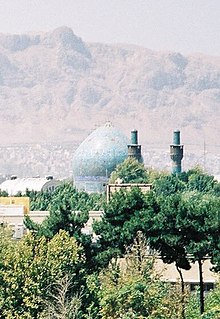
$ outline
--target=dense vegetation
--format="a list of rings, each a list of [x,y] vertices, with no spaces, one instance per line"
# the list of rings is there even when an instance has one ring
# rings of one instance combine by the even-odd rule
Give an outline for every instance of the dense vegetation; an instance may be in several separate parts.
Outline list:
[[[126,182],[152,182],[153,190],[144,194],[136,186],[130,191],[120,191],[114,194],[107,204],[103,195],[78,192],[69,184],[63,184],[52,193],[29,193],[32,209],[49,210],[49,215],[41,225],[37,225],[27,218],[25,223],[31,232],[18,242],[12,240],[10,231],[2,225],[0,232],[0,318],[34,318],[125,319],[173,319],[218,319],[220,315],[220,286],[215,288],[204,301],[202,268],[204,259],[211,258],[214,272],[220,272],[220,227],[219,218],[220,196],[220,185],[213,177],[196,168],[177,176],[145,169],[143,165],[126,159],[111,176],[112,182],[118,178]],[[192,262],[197,262],[200,273],[200,288],[197,295],[190,295],[182,280],[180,286],[173,286],[162,281],[154,266],[155,257],[159,254],[165,263],[174,262],[182,279],[182,269],[189,269]],[[88,210],[104,209],[102,221],[94,223],[94,230],[99,239],[94,244],[91,235],[84,234],[81,230],[88,218]],[[151,257],[146,257],[148,249],[154,252]]]

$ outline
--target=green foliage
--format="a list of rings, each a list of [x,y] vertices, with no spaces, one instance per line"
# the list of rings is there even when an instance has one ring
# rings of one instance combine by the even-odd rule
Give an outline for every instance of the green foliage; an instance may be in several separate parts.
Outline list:
[[[153,168],[149,168],[149,166],[146,170],[148,178],[148,183],[154,183],[154,181],[158,179],[169,175],[170,174],[166,171],[160,171]]]
[[[134,245],[131,250],[130,253],[125,256],[120,267],[119,267],[118,263],[112,264],[108,269],[103,271],[100,275],[100,289],[98,294],[100,302],[100,309],[101,319],[116,319],[120,318],[127,319],[139,319],[150,318],[148,319],[159,318],[164,319],[171,318],[176,319],[181,318],[180,305],[180,296],[177,290],[169,285],[161,281],[159,276],[154,269],[154,259],[150,258],[139,258],[140,254],[142,257],[146,252],[146,247],[143,246],[140,250],[140,241]]]
[[[185,305],[185,318],[188,319],[201,319],[201,317],[199,305],[199,291],[195,290],[197,291],[195,291],[189,295],[189,297]]]
[[[64,231],[61,231],[48,241],[45,237],[35,238],[30,234],[26,236],[19,242],[15,242],[6,249],[2,260],[1,255],[1,263],[0,276],[1,280],[0,293],[0,304],[1,318],[13,319],[14,318],[40,318],[40,314],[44,306],[42,301],[50,297],[47,293],[47,288],[57,280],[69,273],[73,278],[73,291],[78,291],[80,288],[81,268],[84,263],[82,248],[78,246],[75,239],[71,237]]]
[[[141,211],[149,205],[145,199],[145,195],[141,192],[139,188],[133,188],[128,192],[121,190],[113,195],[109,203],[104,208],[104,216],[100,222],[95,222],[93,226],[95,233],[100,236],[97,245],[99,248],[100,252],[97,257],[97,262],[104,267],[108,264],[109,260],[113,257],[122,256],[125,251],[125,247],[133,242],[134,239],[138,230],[140,230],[140,217]]]
[[[54,193],[39,193],[37,199],[40,199],[39,203],[35,200],[35,205],[41,204],[38,208],[42,207],[41,203],[46,199],[46,208],[50,211],[49,215],[41,225],[34,224],[27,216],[26,219],[26,224],[27,228],[33,231],[39,235],[43,235],[49,238],[51,238],[62,229],[69,232],[70,236],[73,236],[83,243],[83,244],[90,240],[90,239],[82,235],[81,230],[88,219],[88,211],[92,209],[97,208],[101,205],[101,196],[95,195],[90,196],[90,195],[84,192],[80,192],[75,189],[71,184],[63,184],[55,189]]]
[[[157,195],[163,194],[164,195],[169,195],[174,194],[178,192],[191,191],[197,191],[201,193],[209,193],[218,196],[220,195],[220,184],[215,180],[213,176],[207,174],[200,169],[201,168],[195,168],[177,175],[173,174],[172,175],[160,174],[154,179],[153,184],[154,190]]]
[[[188,189],[184,186],[184,182],[179,180],[177,176],[172,175],[171,177],[162,177],[162,185],[158,185],[161,179],[157,180],[154,187],[155,191],[144,195],[140,190],[135,188],[128,192],[123,191],[115,193],[109,203],[104,210],[105,212],[102,221],[95,223],[94,228],[95,233],[100,236],[98,244],[100,245],[102,252],[99,256],[102,256],[108,262],[111,257],[123,254],[125,250],[125,245],[129,245],[133,241],[137,231],[141,230],[149,240],[151,247],[160,253],[164,261],[170,263],[174,261],[179,268],[189,269],[189,262],[187,254],[192,254],[195,260],[202,259],[208,254],[213,256],[213,261],[217,262],[219,254],[219,242],[217,234],[219,233],[219,198],[209,193],[180,191]]]
[[[4,263],[5,257],[7,254],[7,252],[14,249],[14,242],[12,239],[12,233],[9,228],[4,226],[5,225],[1,225],[0,228],[0,270],[0,318],[3,318],[2,307],[2,296],[1,289],[3,281],[4,273],[4,268],[5,270]]]
[[[194,191],[194,190],[198,191],[202,193],[215,193],[215,189],[217,184],[218,184],[216,180],[215,180],[213,176],[209,175],[204,172],[199,168],[195,168],[193,169],[188,171],[186,174],[187,180],[186,178],[187,185],[187,189],[190,191]]]
[[[0,197],[8,197],[8,193],[6,191],[2,191],[0,188]]]
[[[158,197],[152,194],[147,197],[151,197],[152,209],[148,209],[148,211],[143,212],[143,216],[140,222],[143,225],[142,228],[148,240],[150,247],[155,250],[159,253],[164,262],[169,263],[175,262],[177,267],[188,269],[190,268],[189,263],[187,257],[187,253],[184,248],[184,229],[181,229],[181,218],[178,218],[178,213],[180,209],[181,205],[181,196],[177,194],[168,196],[162,196]],[[154,207],[157,207],[156,211]]]
[[[220,284],[218,283],[217,287],[207,295],[205,302],[205,312],[203,316],[202,315],[202,319],[219,319],[220,317]]]
[[[100,310],[100,302],[99,298],[100,286],[100,281],[99,274],[98,272],[94,272],[86,277],[86,288],[87,286],[86,295],[86,309],[83,316],[84,319],[101,319]]]
[[[189,253],[193,255],[195,260],[199,260],[207,255],[211,256],[213,248],[213,240],[216,236],[219,227],[218,218],[219,212],[220,198],[210,194],[205,194],[197,192],[189,192],[182,195],[182,206],[180,211],[179,220],[179,224],[185,232],[185,244]]]
[[[165,262],[175,262],[177,267],[186,269],[190,269],[189,261],[197,261],[199,265],[200,281],[200,292],[201,314],[204,310],[203,284],[202,279],[202,261],[208,256],[212,256],[214,251],[219,254],[218,246],[214,249],[214,243],[220,241],[215,239],[218,232],[218,223],[216,220],[220,204],[219,197],[212,195],[199,192],[189,192],[185,193],[167,196],[161,196],[156,198],[160,208],[157,213],[148,220],[145,224],[148,231],[148,239],[150,246],[158,251]]]
[[[220,317],[220,288],[219,283],[218,283],[216,288],[208,293],[206,296],[205,301],[205,311],[201,316],[199,309],[199,299],[198,294],[197,292],[190,295],[190,297],[186,305],[186,319],[219,319]]]
[[[51,202],[53,196],[53,192],[47,191],[42,191],[38,192],[34,191],[26,191],[26,194],[24,194],[30,198],[30,210],[36,211],[34,210],[44,211],[48,210],[50,206],[50,202]]]
[[[130,244],[133,240],[138,231],[142,231],[146,237],[151,248],[159,252],[164,262],[169,263],[175,262],[176,266],[187,270],[190,268],[190,261],[198,261],[200,268],[200,289],[201,313],[204,309],[203,305],[202,274],[202,261],[208,256],[212,257],[212,262],[216,264],[216,269],[219,270],[219,235],[219,216],[220,198],[214,195],[213,189],[214,189],[213,179],[205,175],[200,178],[201,173],[190,172],[189,174],[165,176],[161,176],[155,181],[153,191],[144,195],[138,189],[134,189],[128,192],[119,192],[114,195],[105,209],[105,213],[102,221],[94,225],[94,230],[100,237],[98,243],[101,252],[98,254],[99,260],[106,263],[113,257],[122,256],[125,251],[125,246]]]
[[[31,210],[50,210],[54,209],[54,206],[58,206],[60,203],[69,201],[69,204],[73,210],[77,211],[81,210],[85,210],[100,209],[103,201],[103,196],[100,194],[93,194],[89,195],[88,193],[81,191],[76,190],[71,183],[63,183],[57,187],[53,192],[46,191],[38,192],[29,191],[25,194],[30,197],[31,206]]]
[[[146,183],[148,180],[147,172],[146,171],[143,163],[139,163],[136,159],[127,158],[122,164],[117,165],[116,169],[112,173],[110,177],[110,183],[115,183],[116,180],[119,179],[124,183]]]
[[[170,175],[161,175],[153,181],[153,188],[156,195],[163,195],[168,196],[172,194],[176,194],[178,192],[183,192],[186,188],[186,184],[181,180],[179,175],[175,175],[174,174]]]
[[[212,195],[197,193],[199,192],[187,192],[183,193],[173,194],[169,196],[158,196],[154,198],[159,208],[157,211],[153,210],[145,214],[145,232],[149,239],[150,245],[160,253],[165,262],[171,262],[176,261],[179,267],[184,268],[184,262],[187,267],[187,254],[191,254],[197,260],[211,254],[212,250],[211,244],[216,234],[218,224],[216,220],[218,215],[219,198]]]
[[[49,210],[50,214],[40,227],[27,218],[26,225],[33,232],[17,243],[10,239],[11,233],[4,227],[0,227],[0,317],[8,319],[21,318],[66,318],[93,319],[112,319],[116,318],[131,319],[152,319],[183,318],[183,299],[176,287],[172,287],[162,282],[154,269],[154,259],[146,259],[146,243],[160,254],[165,263],[175,262],[178,268],[189,269],[189,261],[201,262],[209,254],[216,271],[220,271],[220,243],[219,239],[220,229],[219,218],[220,196],[220,186],[213,178],[197,168],[178,175],[170,175],[144,169],[143,165],[134,161],[126,161],[113,173],[112,178],[121,178],[125,182],[153,182],[153,190],[144,194],[137,188],[133,188],[129,191],[116,192],[107,205],[103,195],[79,192],[70,184],[63,184],[52,193],[41,193],[29,192],[32,209]],[[219,287],[206,298],[205,313],[201,316],[199,312],[197,296],[185,300],[185,319],[219,319]],[[88,210],[104,209],[104,218],[93,226],[98,237],[97,244],[91,242],[90,236],[82,234],[81,230],[88,218]],[[62,281],[67,276],[72,279],[70,285]],[[125,262],[119,264],[119,257],[125,257]]]
[[[5,249],[7,250],[9,246],[13,245],[12,235],[12,231],[11,230],[7,225],[1,224],[0,225],[0,245],[1,249],[0,252],[0,256],[4,256],[5,250]]]
[[[217,230],[214,236],[212,236],[211,243],[212,252],[211,256],[212,258],[211,260],[213,264],[214,265],[213,270],[219,273],[220,273],[220,239],[219,241],[220,235],[220,218],[218,218],[218,223]]]
[[[89,216],[89,210],[100,209],[104,202],[103,194],[93,194],[89,195],[87,192],[78,191],[69,183],[67,184],[63,184],[56,188],[52,194],[45,193],[45,195],[41,194],[38,196],[44,196],[49,199],[47,209],[49,209],[49,216],[43,221],[41,225],[35,223],[27,216],[25,219],[25,226],[37,236],[44,236],[47,238],[51,238],[61,230],[61,229],[66,231],[78,241],[83,246],[86,258],[86,267],[88,272],[89,272],[96,267],[94,257],[95,253],[92,243],[91,235],[82,234],[82,229],[87,221]],[[42,201],[45,197],[41,197]]]

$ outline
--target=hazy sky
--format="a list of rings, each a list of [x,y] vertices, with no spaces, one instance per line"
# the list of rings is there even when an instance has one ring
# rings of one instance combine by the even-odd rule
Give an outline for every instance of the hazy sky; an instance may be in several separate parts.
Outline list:
[[[5,33],[23,33],[29,31],[47,31],[63,25],[71,27],[76,35],[80,36],[84,41],[91,42],[120,43],[130,43],[140,45],[151,49],[177,51],[184,53],[189,53],[200,52],[220,56],[220,0],[0,0],[0,32]]]

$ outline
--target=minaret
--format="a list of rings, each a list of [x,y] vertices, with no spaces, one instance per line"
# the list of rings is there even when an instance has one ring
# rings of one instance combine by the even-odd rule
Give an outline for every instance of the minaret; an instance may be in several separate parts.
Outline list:
[[[181,163],[183,156],[183,145],[180,145],[180,132],[179,130],[175,130],[173,134],[173,144],[170,145],[170,155],[171,159],[173,162],[173,166],[172,170],[173,174],[176,174],[181,173]]]
[[[131,133],[131,144],[128,144],[128,158],[133,158],[139,161],[139,162],[143,162],[143,159],[141,153],[141,145],[138,144],[138,131],[136,130],[132,130]]]

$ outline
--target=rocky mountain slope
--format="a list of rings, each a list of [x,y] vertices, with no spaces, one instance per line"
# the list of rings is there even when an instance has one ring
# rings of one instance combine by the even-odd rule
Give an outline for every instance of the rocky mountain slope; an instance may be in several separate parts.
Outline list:
[[[213,57],[200,55],[186,56],[173,52],[157,52],[135,46],[121,44],[115,45],[109,45],[97,43],[85,43],[67,27],[61,27],[51,32],[39,34],[13,35],[0,34],[0,142],[1,150],[10,145],[19,144],[19,149],[25,144],[52,144],[65,149],[65,143],[72,143],[73,149],[96,127],[108,120],[120,128],[129,136],[131,129],[137,128],[146,158],[149,165],[156,166],[158,155],[166,153],[172,140],[172,131],[178,127],[181,131],[181,137],[189,158],[189,166],[196,163],[205,164],[212,173],[220,173],[220,106],[220,57]],[[0,172],[5,173],[10,168],[10,173],[14,168],[19,171],[18,163],[15,156],[12,160],[16,162],[15,166],[0,161]],[[31,172],[46,173],[42,169],[38,171],[34,165]],[[168,157],[159,166],[167,166]],[[45,163],[43,157],[39,155],[39,163]],[[58,175],[62,175],[58,168],[54,172]],[[24,154],[22,158],[24,165],[27,161]],[[52,161],[60,161],[55,157]]]

